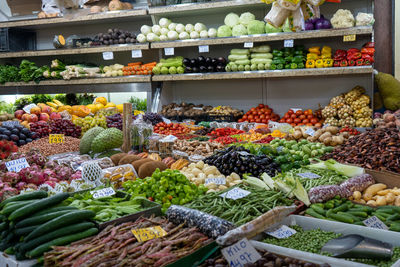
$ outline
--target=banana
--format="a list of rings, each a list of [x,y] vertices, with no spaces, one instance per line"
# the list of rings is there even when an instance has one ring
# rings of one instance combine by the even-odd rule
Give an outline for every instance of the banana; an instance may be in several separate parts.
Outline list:
[[[52,102],[46,102],[47,105],[56,109],[58,108],[58,105]]]
[[[54,99],[53,102],[60,107],[63,106],[64,106],[64,104],[58,100]]]

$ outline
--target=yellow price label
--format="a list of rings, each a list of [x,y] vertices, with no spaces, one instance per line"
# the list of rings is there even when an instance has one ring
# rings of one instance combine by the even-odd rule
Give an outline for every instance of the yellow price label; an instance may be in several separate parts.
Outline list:
[[[350,35],[344,35],[343,38],[343,42],[351,42],[356,41],[356,35],[354,34]]]
[[[219,106],[215,107],[216,110],[220,110],[222,107],[223,106]]]
[[[55,143],[64,143],[64,134],[50,134],[49,137],[49,142],[50,144]]]
[[[162,237],[166,235],[167,235],[167,233],[164,229],[159,226],[154,226],[156,227],[152,227],[136,229],[131,230],[134,235],[138,241],[138,242],[142,242],[153,239]]]

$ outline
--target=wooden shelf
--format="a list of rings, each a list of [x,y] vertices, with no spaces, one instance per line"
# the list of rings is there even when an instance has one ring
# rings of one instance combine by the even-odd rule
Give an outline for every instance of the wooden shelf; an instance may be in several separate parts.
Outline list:
[[[102,46],[82,48],[60,49],[55,49],[32,51],[8,52],[0,53],[0,58],[7,58],[26,57],[49,56],[61,55],[84,54],[98,53],[107,52],[112,51],[110,52],[115,52],[128,51],[136,49],[145,50],[149,49],[149,43],[143,44],[127,44],[106,46]]]
[[[240,79],[263,78],[279,78],[296,77],[319,76],[349,75],[364,74],[372,74],[373,70],[372,66],[359,66],[357,67],[348,67],[326,68],[303,69],[287,70],[276,70],[254,71],[234,72],[212,73],[186,74],[164,75],[156,75],[152,77],[152,81],[179,81],[202,80],[221,80]]]
[[[215,38],[195,39],[183,40],[160,42],[155,42],[150,44],[151,48],[160,48],[181,47],[185,47],[203,45],[218,45],[239,43],[252,42],[263,42],[284,40],[293,39],[301,39],[324,38],[335,37],[354,34],[359,35],[370,35],[373,31],[372,27],[368,26],[364,26],[362,27],[357,27],[345,29],[339,29],[319,30],[307,31],[288,33],[284,32],[280,33],[263,34],[259,34],[255,35],[233,37]]]

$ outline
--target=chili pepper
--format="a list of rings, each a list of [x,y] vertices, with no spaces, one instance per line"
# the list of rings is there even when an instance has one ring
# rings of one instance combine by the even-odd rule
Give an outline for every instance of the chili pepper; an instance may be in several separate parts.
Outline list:
[[[307,60],[306,63],[306,68],[315,68],[315,60]]]
[[[332,67],[333,65],[333,60],[331,59],[324,59],[323,61],[324,67]]]
[[[315,61],[315,67],[318,68],[323,68],[324,67],[324,63],[322,59],[319,59]]]
[[[369,54],[367,55],[373,56],[375,52],[375,48],[362,48],[361,51],[362,54]]]
[[[340,61],[334,61],[334,62],[333,66],[336,67],[340,67]]]
[[[353,60],[348,60],[347,62],[348,66],[355,66],[356,64],[356,60],[355,60],[351,59]]]
[[[343,60],[341,61],[340,62],[340,67],[347,67],[348,65],[348,64],[347,60]]]
[[[356,60],[360,58],[361,58],[362,54],[361,56],[361,52],[355,52],[353,53],[348,53],[347,55],[347,59],[350,60]]]
[[[320,47],[316,47],[318,46],[309,48],[309,50],[307,50],[311,53],[315,53],[314,54],[320,55],[321,51],[320,53]]]
[[[375,43],[373,42],[367,42],[366,45],[365,43],[363,47],[368,48],[374,48],[375,47]]]
[[[317,54],[313,53],[308,53],[307,56],[307,60],[315,60],[319,59],[319,56]]]
[[[356,61],[356,65],[359,66],[365,65],[364,64],[364,60],[362,59],[357,59]]]

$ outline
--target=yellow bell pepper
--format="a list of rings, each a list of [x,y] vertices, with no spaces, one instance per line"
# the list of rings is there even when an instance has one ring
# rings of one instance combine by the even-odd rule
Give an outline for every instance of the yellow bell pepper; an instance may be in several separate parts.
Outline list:
[[[306,68],[315,68],[315,60],[310,60],[312,59],[306,61]]]
[[[315,60],[319,59],[319,56],[317,54],[313,53],[308,53],[307,56],[307,60]]]
[[[317,47],[313,47],[309,48],[309,53],[313,53],[319,55],[321,54],[320,49],[320,47],[316,46]]]
[[[331,47],[327,46],[323,46],[322,50],[321,51],[322,54],[325,54],[329,53],[329,55],[332,51]]]
[[[316,60],[315,65],[316,68],[323,68],[324,67],[324,63],[322,59],[318,59],[320,60]]]
[[[328,59],[332,58],[331,54],[329,53],[324,53],[322,54],[321,55],[321,59]]]
[[[333,59],[324,59],[323,62],[324,67],[333,67]]]

